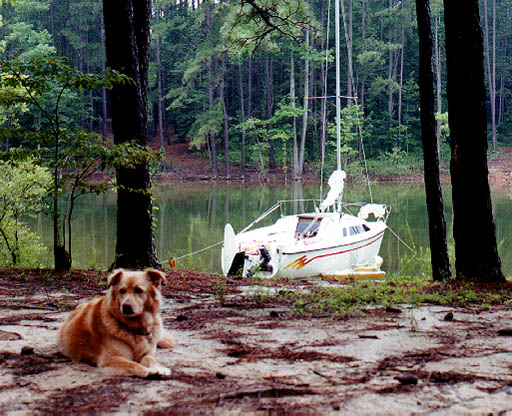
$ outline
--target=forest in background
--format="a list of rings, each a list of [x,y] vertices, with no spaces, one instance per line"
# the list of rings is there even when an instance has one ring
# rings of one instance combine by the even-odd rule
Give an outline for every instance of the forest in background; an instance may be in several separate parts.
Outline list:
[[[319,166],[324,148],[327,165],[334,165],[334,99],[314,98],[334,95],[334,14],[332,1],[266,0],[255,7],[254,2],[154,0],[153,5],[151,54],[148,101],[150,118],[150,135],[159,141],[161,147],[184,141],[193,149],[208,158],[213,176],[230,176],[231,166],[241,167],[242,176],[246,165],[263,171],[280,168],[300,178],[305,168]],[[367,158],[381,162],[379,168],[422,163],[419,114],[417,26],[414,1],[380,0],[342,0],[342,93],[350,98],[344,100],[342,134],[344,167],[357,166],[362,152],[361,137]],[[78,71],[99,74],[105,67],[102,2],[98,0],[54,1],[18,0],[1,4],[0,55],[2,59],[14,57],[22,61],[41,56],[65,56]],[[482,0],[480,13],[484,36],[490,149],[510,144],[509,130],[512,120],[507,111],[512,87],[510,76],[511,0]],[[109,91],[105,89],[66,92],[62,106],[63,120],[71,130],[80,128],[107,136],[110,122]],[[443,14],[442,1],[431,1],[436,89],[437,134],[442,157],[448,157]],[[21,105],[0,109],[0,127],[7,128],[13,125],[30,128],[46,123],[39,113]],[[33,146],[25,137],[10,134],[2,140],[4,147]]]

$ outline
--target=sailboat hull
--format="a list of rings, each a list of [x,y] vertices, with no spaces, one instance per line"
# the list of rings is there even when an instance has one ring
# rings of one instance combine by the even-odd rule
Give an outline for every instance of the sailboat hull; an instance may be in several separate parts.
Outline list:
[[[280,263],[281,265],[275,275],[283,277],[290,277],[297,278],[311,276],[316,276],[337,271],[351,271],[356,274],[358,268],[364,268],[364,266],[378,255],[384,234],[384,229],[372,236],[363,240],[331,247],[307,251],[283,253]]]
[[[272,277],[276,276],[296,278],[328,274],[353,275],[359,273],[375,272],[380,274],[380,267],[382,260],[378,255],[386,227],[385,220],[368,221],[352,215],[335,213],[309,213],[283,217],[273,225],[233,235],[231,227],[227,225],[222,256],[228,260],[223,263],[223,274],[236,274],[244,276]]]

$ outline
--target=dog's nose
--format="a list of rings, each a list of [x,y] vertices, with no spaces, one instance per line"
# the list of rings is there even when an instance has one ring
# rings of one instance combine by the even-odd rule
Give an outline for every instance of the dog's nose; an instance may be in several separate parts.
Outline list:
[[[122,313],[126,315],[132,315],[134,312],[132,306],[129,304],[123,304],[122,307]]]

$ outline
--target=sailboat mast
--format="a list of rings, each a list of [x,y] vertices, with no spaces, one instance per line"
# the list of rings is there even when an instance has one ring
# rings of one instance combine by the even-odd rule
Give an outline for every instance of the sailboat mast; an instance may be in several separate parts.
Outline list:
[[[341,119],[341,101],[340,78],[340,30],[339,25],[340,13],[340,9],[339,0],[335,0],[335,55],[336,77],[336,124],[337,146],[337,169],[341,171],[341,156],[340,152],[341,146],[341,129],[340,125]]]

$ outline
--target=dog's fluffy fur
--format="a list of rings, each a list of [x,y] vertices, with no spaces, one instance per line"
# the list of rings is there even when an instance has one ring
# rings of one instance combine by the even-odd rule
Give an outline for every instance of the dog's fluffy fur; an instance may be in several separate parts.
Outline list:
[[[62,352],[73,360],[84,362],[103,368],[110,374],[146,377],[155,375],[166,376],[170,375],[171,371],[157,362],[153,356],[157,346],[163,348],[172,348],[173,342],[169,335],[164,332],[159,314],[161,302],[160,288],[166,277],[162,272],[152,269],[141,271],[129,271],[117,268],[108,278],[108,289],[107,294],[80,305],[70,314],[60,329],[59,342]]]

